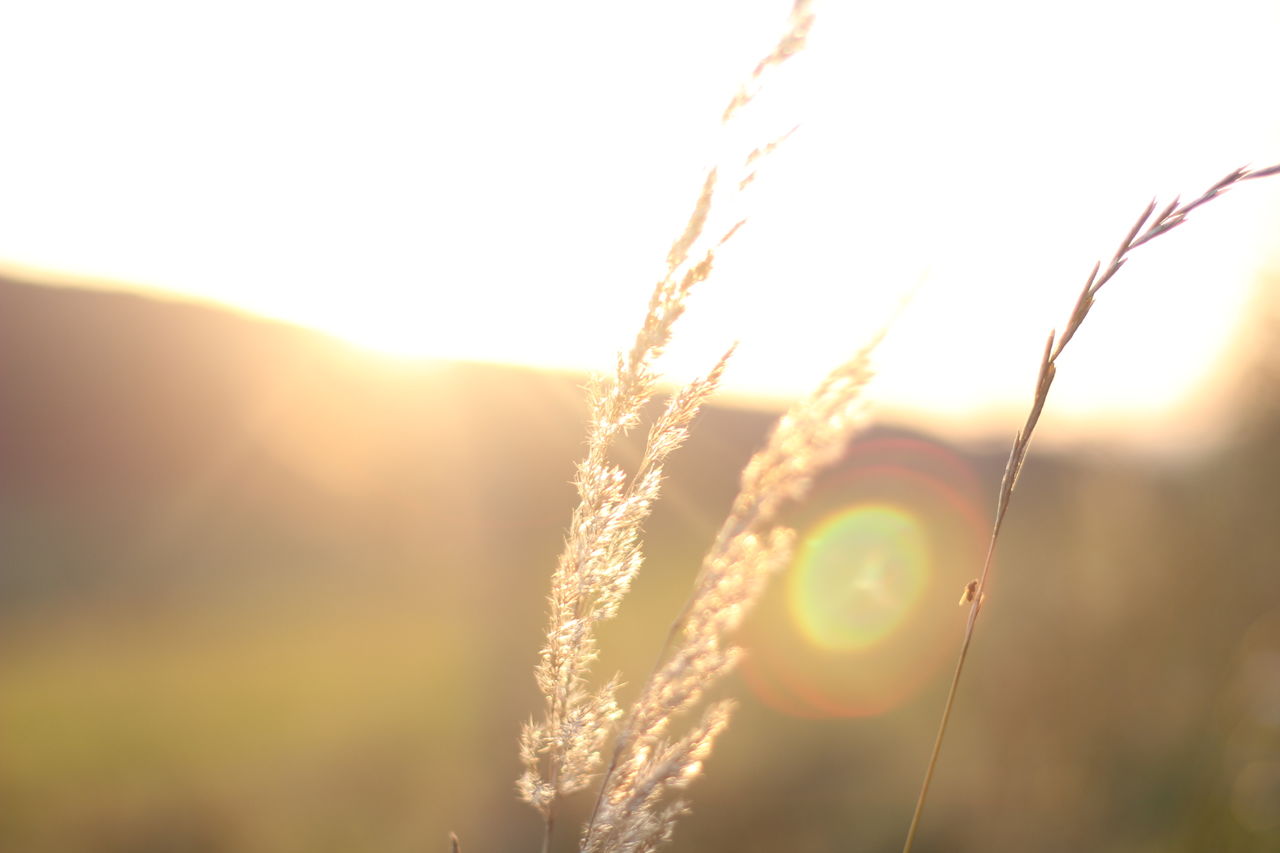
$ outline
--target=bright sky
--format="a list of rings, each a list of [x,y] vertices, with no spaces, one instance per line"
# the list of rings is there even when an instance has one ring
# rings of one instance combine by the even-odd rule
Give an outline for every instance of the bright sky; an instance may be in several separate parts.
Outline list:
[[[728,97],[783,30],[787,0],[653,0],[649,3],[230,0],[214,3],[11,0],[0,7],[0,265],[104,278],[194,296],[321,328],[391,352],[605,369],[633,334],[663,260],[722,144],[717,120]],[[1083,0],[1068,4],[988,2],[822,3],[810,48],[759,101],[761,135],[803,122],[746,197],[753,220],[724,250],[719,274],[695,293],[667,366],[676,378],[701,373],[733,339],[743,342],[727,383],[737,393],[787,397],[807,389],[886,320],[907,292],[916,293],[881,351],[880,404],[958,423],[1003,411],[1011,434],[1028,399],[1045,334],[1063,322],[1093,260],[1110,253],[1151,195],[1196,194],[1234,166],[1280,162],[1279,4],[1273,0],[1202,2]],[[1053,416],[1082,424],[1161,423],[1166,435],[1194,427],[1261,270],[1279,265],[1280,187],[1261,182],[1239,188],[1139,254],[1110,286],[1063,360],[1051,404]]]

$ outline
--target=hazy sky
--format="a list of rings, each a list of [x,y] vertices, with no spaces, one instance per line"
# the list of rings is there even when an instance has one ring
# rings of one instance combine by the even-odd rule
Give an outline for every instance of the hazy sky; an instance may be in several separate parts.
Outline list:
[[[85,2],[10,0],[0,8],[0,264],[100,277],[192,295],[323,328],[395,352],[573,367],[605,367],[633,333],[662,262],[724,140],[717,122],[727,98],[781,31],[790,3],[737,0],[610,2]],[[1280,2],[1008,2],[822,3],[810,48],[764,95],[747,134],[803,126],[767,165],[746,201],[753,220],[724,250],[719,274],[695,294],[668,366],[678,378],[701,372],[735,338],[743,343],[727,382],[737,392],[787,396],[810,386],[885,321],[907,292],[915,293],[882,350],[879,398],[886,407],[928,410],[956,422],[1027,401],[1045,334],[1063,321],[1094,259],[1110,253],[1151,195],[1196,194],[1234,166],[1279,162]],[[1111,285],[1061,365],[1053,416],[1100,423],[1099,415],[1156,418],[1170,431],[1195,422],[1261,269],[1280,267],[1280,187],[1260,183],[1235,190],[1178,232],[1147,247]]]

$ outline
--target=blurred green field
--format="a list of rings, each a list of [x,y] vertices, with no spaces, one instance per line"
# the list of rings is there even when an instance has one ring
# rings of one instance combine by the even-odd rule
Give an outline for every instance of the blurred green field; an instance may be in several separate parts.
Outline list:
[[[531,671],[542,637],[547,580],[574,500],[569,480],[582,443],[578,379],[466,366],[413,369],[354,355],[323,339],[200,309],[5,285],[0,291],[0,748],[0,850],[114,853],[443,850],[453,829],[469,852],[534,848],[540,821],[514,798],[518,726],[538,709]],[[1265,851],[1280,849],[1280,529],[1275,523],[1280,455],[1275,376],[1261,371],[1232,440],[1209,457],[1157,463],[1100,448],[1071,455],[1034,450],[1022,481],[918,850]],[[780,641],[789,586],[782,578],[747,633],[757,655],[725,689],[742,707],[693,792],[694,813],[680,824],[672,850],[867,851],[899,848],[929,749],[963,611],[954,606],[968,566],[940,553],[925,581],[931,623],[943,653],[909,658],[910,646],[885,642],[855,653],[819,655]],[[769,413],[711,409],[671,465],[667,496],[651,520],[648,563],[618,622],[605,626],[599,672],[624,671],[632,696],[736,487],[737,472],[768,426]],[[1006,452],[881,428],[856,445],[793,519],[803,533],[850,501],[919,501],[921,518],[987,517]],[[758,688],[771,655],[775,685],[801,677],[807,691],[862,690],[839,717],[781,701]],[[890,675],[910,664],[921,676],[890,691]],[[60,349],[54,329],[76,325],[76,347]]]

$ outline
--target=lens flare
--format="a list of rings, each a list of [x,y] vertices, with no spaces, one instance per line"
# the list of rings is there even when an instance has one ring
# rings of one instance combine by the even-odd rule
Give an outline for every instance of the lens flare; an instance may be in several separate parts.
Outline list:
[[[983,549],[986,522],[976,506],[984,493],[969,463],[947,447],[917,439],[891,438],[863,442],[853,447],[840,467],[816,485],[806,513],[790,520],[801,537],[786,581],[771,589],[746,628],[745,643],[749,651],[742,675],[759,699],[778,710],[802,717],[863,716],[883,713],[902,704],[938,674],[941,665],[955,653],[966,610],[956,607],[956,597],[977,572]]]
[[[892,505],[858,505],[838,514],[808,534],[790,576],[789,597],[793,618],[806,637],[820,647],[835,650],[865,649],[893,632],[903,622],[923,590],[930,557],[924,529],[907,511]]]

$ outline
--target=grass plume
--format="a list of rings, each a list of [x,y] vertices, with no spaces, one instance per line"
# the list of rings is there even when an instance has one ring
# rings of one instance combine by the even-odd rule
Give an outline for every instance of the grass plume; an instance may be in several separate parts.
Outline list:
[[[558,800],[588,786],[600,764],[603,743],[621,713],[616,701],[617,677],[593,691],[587,679],[596,656],[595,625],[614,616],[642,561],[640,530],[659,494],[664,461],[683,442],[696,412],[718,385],[732,349],[702,378],[675,394],[650,429],[639,465],[630,473],[609,461],[615,440],[638,425],[640,412],[654,394],[657,378],[653,364],[669,341],[691,288],[711,274],[716,249],[736,233],[743,220],[728,225],[708,249],[706,235],[717,198],[719,167],[710,170],[685,228],[667,254],[667,275],[655,286],[641,330],[610,381],[591,383],[587,453],[574,478],[580,500],[552,579],[547,640],[534,673],[545,703],[542,720],[526,723],[519,743],[524,772],[517,783],[519,794],[543,815],[543,851],[550,849]],[[832,373],[817,391],[787,415],[743,473],[741,490],[698,575],[692,595],[673,627],[664,651],[616,739],[582,842],[583,851],[650,851],[666,841],[686,802],[670,795],[697,776],[718,734],[728,725],[732,703],[715,702],[683,736],[671,737],[672,720],[700,702],[707,688],[731,669],[741,653],[728,640],[771,576],[789,561],[794,534],[773,524],[780,506],[802,495],[814,475],[839,454],[857,422],[854,404],[869,375],[869,348]],[[814,17],[809,0],[796,0],[783,35],[728,104],[721,119],[726,124],[754,99],[767,76],[803,48]],[[788,133],[752,150],[736,164],[745,171],[730,191],[739,193],[750,184],[761,159],[776,149]]]
[[[596,659],[595,626],[614,616],[642,562],[639,532],[659,493],[665,459],[684,441],[693,417],[718,384],[730,352],[726,352],[710,373],[671,397],[665,409],[650,430],[641,462],[630,474],[608,459],[614,441],[638,424],[640,410],[654,395],[656,378],[651,365],[668,341],[690,286],[710,271],[711,253],[678,279],[669,275],[655,289],[646,320],[631,351],[621,358],[612,383],[595,382],[591,389],[587,457],[579,464],[575,482],[580,500],[552,580],[548,634],[534,675],[545,702],[543,720],[525,724],[520,741],[520,753],[525,769],[517,784],[520,795],[543,815],[546,826],[544,849],[549,846],[557,799],[587,787],[599,763],[601,747],[619,713],[615,699],[616,678],[594,691],[587,686],[591,663]]]
[[[730,639],[759,597],[770,578],[791,561],[794,531],[775,524],[779,508],[803,496],[816,474],[838,457],[861,420],[860,395],[871,374],[869,361],[874,342],[831,373],[815,392],[795,405],[777,424],[764,448],[755,454],[744,470],[739,493],[701,568],[692,594],[672,628],[662,658],[650,676],[616,740],[612,762],[602,784],[582,848],[591,853],[652,850],[669,837],[674,819],[687,808],[683,798],[664,804],[664,795],[682,788],[697,774],[717,734],[726,726],[733,707],[729,700],[713,703],[689,732],[673,741],[668,733],[674,719],[698,704],[708,688],[732,669],[743,653]]]

